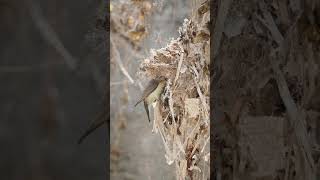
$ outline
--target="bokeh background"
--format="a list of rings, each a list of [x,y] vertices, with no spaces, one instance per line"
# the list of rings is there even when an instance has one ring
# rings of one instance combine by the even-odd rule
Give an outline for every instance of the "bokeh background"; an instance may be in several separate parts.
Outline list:
[[[0,180],[36,180],[102,179],[106,179],[106,128],[102,128],[93,134],[81,145],[76,144],[78,139],[90,122],[103,107],[102,99],[105,88],[105,71],[107,58],[104,41],[106,32],[99,30],[99,19],[103,16],[100,11],[103,6],[103,1],[70,1],[56,0],[52,1],[24,0],[0,0],[0,85]],[[73,60],[76,62],[76,67],[66,63]]]

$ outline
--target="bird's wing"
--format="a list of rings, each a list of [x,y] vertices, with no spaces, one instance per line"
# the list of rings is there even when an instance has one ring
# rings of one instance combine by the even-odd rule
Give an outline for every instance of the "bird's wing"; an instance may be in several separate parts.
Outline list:
[[[143,100],[156,89],[159,83],[159,81],[155,80],[151,80],[143,92],[143,93],[140,99],[135,105],[135,106],[141,102]]]

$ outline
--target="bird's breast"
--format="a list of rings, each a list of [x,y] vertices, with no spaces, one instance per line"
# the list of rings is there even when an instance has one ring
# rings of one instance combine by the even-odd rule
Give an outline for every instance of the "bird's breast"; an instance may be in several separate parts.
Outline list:
[[[151,92],[147,98],[146,97],[147,104],[151,104],[158,99],[159,99],[160,96],[162,92],[163,88],[163,86],[159,85],[152,93]]]
[[[157,94],[155,91],[153,92],[146,98],[147,104],[151,104],[157,100],[160,94]]]

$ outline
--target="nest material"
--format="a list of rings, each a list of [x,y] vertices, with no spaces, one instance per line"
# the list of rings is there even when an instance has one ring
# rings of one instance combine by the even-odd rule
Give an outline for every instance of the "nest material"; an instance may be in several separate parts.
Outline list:
[[[213,177],[221,177],[226,180],[237,179],[277,179],[281,180],[316,179],[315,175],[319,173],[319,166],[314,169],[314,163],[319,161],[319,153],[309,147],[316,147],[317,141],[312,134],[318,133],[319,125],[315,126],[314,122],[319,120],[319,97],[319,81],[319,64],[319,33],[310,34],[310,29],[319,29],[318,25],[309,20],[309,16],[319,19],[307,6],[312,6],[320,12],[320,6],[315,5],[317,1],[306,1],[302,7],[298,4],[292,4],[293,1],[233,1],[228,11],[225,4],[230,1],[221,1],[218,10],[218,14],[214,29],[226,35],[217,42],[213,41],[215,45],[222,44],[216,55],[214,66],[217,77],[213,84],[214,88],[213,101],[215,105],[214,113],[215,125],[211,130],[214,143],[211,150],[214,154],[213,163]],[[229,12],[227,17],[222,13]],[[308,97],[314,97],[313,101]]]
[[[164,143],[166,153],[165,156],[168,164],[175,163],[177,179],[185,179],[188,177],[195,179],[209,177],[209,139],[210,135],[209,104],[209,66],[210,34],[208,29],[208,25],[210,18],[208,0],[204,3],[199,5],[197,13],[193,15],[191,20],[185,19],[183,25],[179,30],[180,37],[172,40],[165,48],[155,50],[151,50],[151,56],[143,61],[140,67],[140,75],[146,76],[155,79],[162,77],[167,78],[167,83],[161,99],[154,107],[154,126],[153,131],[159,133]]]

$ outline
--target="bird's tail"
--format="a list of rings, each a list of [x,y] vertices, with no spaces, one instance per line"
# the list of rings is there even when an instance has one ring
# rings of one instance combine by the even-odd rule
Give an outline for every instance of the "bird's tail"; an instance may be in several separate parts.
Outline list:
[[[142,99],[138,101],[134,106],[136,107],[142,100]]]
[[[148,118],[150,124],[150,117],[149,113],[148,104],[147,105],[146,101],[144,101],[144,105]]]
[[[81,144],[84,139],[98,128],[109,121],[109,114],[108,116],[104,116],[107,114],[105,112],[99,115],[97,119],[96,118],[94,122],[92,122],[92,124],[90,126],[83,134],[79,139],[78,142],[78,144]]]

